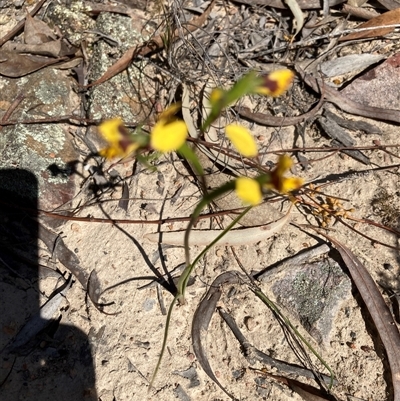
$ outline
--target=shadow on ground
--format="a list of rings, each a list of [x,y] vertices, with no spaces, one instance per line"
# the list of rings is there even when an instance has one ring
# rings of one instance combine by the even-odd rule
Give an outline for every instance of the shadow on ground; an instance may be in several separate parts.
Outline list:
[[[84,332],[73,326],[64,324],[55,299],[65,302],[59,295],[40,309],[39,302],[39,277],[53,275],[58,289],[65,290],[69,285],[62,275],[38,263],[37,181],[34,175],[25,170],[17,169],[0,170],[0,356],[0,392],[2,400],[68,401],[73,400],[96,401],[95,380],[92,352],[88,339]],[[46,312],[50,315],[53,306],[55,319],[44,317]]]

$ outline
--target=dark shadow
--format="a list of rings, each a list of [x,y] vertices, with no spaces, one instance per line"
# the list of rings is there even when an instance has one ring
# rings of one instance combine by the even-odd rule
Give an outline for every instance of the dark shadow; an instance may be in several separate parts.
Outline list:
[[[66,309],[67,302],[59,295],[51,300],[41,309],[39,305],[40,299],[47,301],[40,293],[39,280],[46,277],[47,284],[54,284],[55,292],[67,289],[70,283],[56,270],[38,263],[37,182],[35,176],[27,171],[18,169],[0,170],[0,333],[0,400],[53,401],[98,401],[95,386],[95,377],[92,353],[88,339],[84,332],[71,325],[64,324],[58,305],[53,316],[51,312],[48,319],[44,314],[58,297]]]
[[[91,169],[89,171],[93,179],[92,183],[88,185],[88,190],[92,192],[95,195],[99,194],[108,189],[116,188],[121,185],[120,180],[117,180],[116,177],[112,177],[106,178],[101,166],[91,166]],[[83,179],[87,178],[79,172],[77,166],[81,163],[76,160],[66,163],[66,167],[61,168],[57,164],[53,163],[47,167],[48,172],[50,173],[52,177],[62,178],[64,179],[75,174]],[[91,154],[84,160],[87,161],[96,154]]]

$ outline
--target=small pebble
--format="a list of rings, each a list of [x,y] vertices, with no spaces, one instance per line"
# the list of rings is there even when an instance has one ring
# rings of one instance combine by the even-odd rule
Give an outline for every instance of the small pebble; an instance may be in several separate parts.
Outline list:
[[[146,299],[143,304],[143,309],[147,312],[152,310],[155,304],[155,300],[153,299]]]
[[[258,325],[258,324],[254,318],[250,316],[246,316],[244,319],[244,323],[246,327],[250,332],[255,330]]]
[[[241,303],[239,299],[235,298],[232,300],[232,304],[235,305],[241,305]]]
[[[239,380],[240,379],[243,377],[245,372],[244,369],[237,369],[239,370],[234,370],[232,371],[232,375],[235,380]]]
[[[71,226],[71,230],[75,232],[79,232],[80,230],[80,225],[76,223],[72,223]]]
[[[223,256],[224,252],[222,249],[217,249],[215,254],[217,254],[215,255],[219,257]]]

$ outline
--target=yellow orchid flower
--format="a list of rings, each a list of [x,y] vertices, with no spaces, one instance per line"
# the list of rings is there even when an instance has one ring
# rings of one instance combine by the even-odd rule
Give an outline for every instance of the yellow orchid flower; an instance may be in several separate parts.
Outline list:
[[[235,182],[235,191],[238,197],[242,200],[244,204],[252,206],[258,205],[262,200],[262,194],[260,184],[255,180],[251,178],[245,177],[238,177]]]
[[[107,120],[100,124],[99,128],[98,129],[100,133],[107,142],[112,143],[119,141],[120,138],[124,128],[122,119],[120,118],[115,118],[113,119]]]
[[[283,177],[287,170],[289,170],[293,163],[291,159],[287,154],[280,156],[276,167],[268,174],[262,175],[255,179],[244,177],[237,178],[235,182],[235,191],[237,195],[246,205],[255,206],[261,203],[262,199],[262,187],[270,190],[272,189],[284,194],[300,188],[303,184],[303,179],[299,177]]]
[[[140,144],[134,141],[127,129],[124,125],[122,119],[118,118],[107,120],[100,124],[98,128],[101,135],[108,143],[108,147],[105,148],[99,151],[100,155],[107,158],[124,157],[132,153],[137,150],[140,146]]]
[[[240,125],[235,124],[227,125],[225,129],[227,137],[228,137],[236,149],[239,153],[246,157],[253,157],[257,156],[258,152],[256,143],[251,133],[244,127]]]
[[[287,178],[283,178],[281,186],[281,191],[279,192],[286,193],[299,189],[304,183],[304,181],[302,178],[298,177],[291,177]]]
[[[181,108],[182,106],[180,102],[178,102],[170,105],[159,115],[158,119],[161,120],[169,120],[173,119],[176,114]]]
[[[178,120],[170,122],[168,120],[162,119],[157,122],[153,129],[151,133],[151,137],[150,144],[152,148],[162,153],[169,152],[177,150],[185,143],[188,133],[188,131],[185,122],[181,120]]]
[[[275,97],[279,96],[285,92],[289,87],[293,80],[295,74],[290,70],[284,69],[282,70],[277,70],[265,75],[259,77],[260,81],[260,85],[256,88],[255,93],[262,95],[270,96]]]
[[[210,95],[210,99],[209,100],[212,105],[214,104],[214,105],[218,103],[223,97],[226,93],[227,92],[220,88],[215,88],[211,91]]]
[[[277,165],[274,170],[271,171],[270,176],[270,181],[264,185],[269,189],[274,189],[282,193],[287,193],[291,191],[295,190],[299,188],[303,185],[303,179],[299,177],[293,177],[287,178],[283,176],[291,167],[293,163],[291,158],[287,155],[283,155],[279,157]]]
[[[184,121],[175,118],[175,114],[181,109],[181,103],[176,103],[171,105],[161,113],[159,120],[155,125],[151,133],[150,145],[154,149],[160,152],[164,153],[178,150],[185,142],[188,135],[188,130]]]

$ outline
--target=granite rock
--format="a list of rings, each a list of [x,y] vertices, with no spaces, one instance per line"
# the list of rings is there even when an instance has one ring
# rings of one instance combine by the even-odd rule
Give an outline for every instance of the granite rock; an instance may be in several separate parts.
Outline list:
[[[278,303],[284,306],[287,310],[291,311],[304,327],[314,338],[320,344],[328,345],[331,337],[331,333],[334,327],[335,318],[343,303],[347,300],[351,299],[351,280],[343,271],[339,264],[328,256],[327,258],[314,262],[301,264],[285,270],[285,274],[283,278],[277,280],[272,287],[272,290],[277,299]]]
[[[106,82],[91,88],[89,96],[89,117],[96,119],[112,118],[118,116],[127,122],[137,123],[147,121],[151,112],[155,90],[151,87],[148,75],[151,69],[145,61],[139,61],[134,63],[123,72],[115,76]],[[92,69],[90,76],[90,81],[94,81],[100,78],[130,47],[139,45],[149,38],[149,33],[141,30],[142,22],[132,18],[114,14],[101,13],[96,21],[96,30],[107,36],[108,40],[102,39],[98,40],[93,48]],[[110,42],[111,38],[115,43]]]
[[[72,143],[68,125],[64,124],[46,124],[21,124],[6,126],[2,128],[0,140],[0,168],[5,169],[27,170],[33,173],[38,181],[38,207],[45,210],[52,210],[70,200],[75,195],[75,177],[72,173],[71,167],[78,158],[78,154]],[[27,76],[17,79],[11,79],[0,76],[0,88],[2,95],[2,99],[0,103],[0,116],[5,113],[18,94],[22,93],[25,97],[9,119],[16,120],[32,120],[72,114],[79,103],[79,99],[73,89],[75,81],[64,71],[51,68],[46,68]],[[27,193],[34,191],[28,188],[19,188],[17,178],[15,182],[15,191]]]

